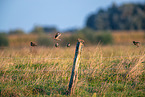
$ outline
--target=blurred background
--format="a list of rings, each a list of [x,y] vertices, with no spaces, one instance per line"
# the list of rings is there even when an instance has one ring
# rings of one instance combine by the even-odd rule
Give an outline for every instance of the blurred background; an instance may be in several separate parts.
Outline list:
[[[61,32],[62,36],[60,37],[62,41],[59,41],[60,46],[64,47],[68,43],[75,46],[77,38],[81,38],[85,40],[85,45],[88,46],[100,44],[105,45],[132,45],[132,41],[139,41],[143,45],[145,45],[145,0],[87,0],[10,0],[0,0],[0,47],[29,47],[31,41],[36,42],[40,46],[53,47],[56,42],[53,38],[56,32]]]

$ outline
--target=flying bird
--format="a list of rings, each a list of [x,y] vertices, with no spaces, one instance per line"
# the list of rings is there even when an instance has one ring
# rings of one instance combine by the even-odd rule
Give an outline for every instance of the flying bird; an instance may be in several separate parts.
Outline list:
[[[60,32],[57,32],[54,37],[54,39],[58,40],[62,40],[58,38],[62,35],[61,34]]]
[[[56,42],[55,47],[58,47],[60,45],[57,43]]]
[[[133,40],[133,44],[137,46],[138,48],[140,43],[141,42],[134,41]]]
[[[70,43],[67,43],[67,47],[70,47]]]
[[[33,42],[31,42],[30,44],[33,48],[33,46],[37,46],[38,45]]]

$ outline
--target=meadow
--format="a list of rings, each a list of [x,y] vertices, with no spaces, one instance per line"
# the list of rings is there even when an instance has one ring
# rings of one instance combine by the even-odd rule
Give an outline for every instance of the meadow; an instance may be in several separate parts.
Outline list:
[[[45,96],[52,97],[67,97],[66,93],[70,79],[74,57],[75,51],[75,45],[69,48],[60,46],[59,48],[38,46],[36,47],[30,47],[30,41],[35,40],[37,36],[32,37],[27,35],[22,38],[15,36],[9,36],[10,43],[10,47],[4,49],[0,49],[0,96],[5,97],[13,96],[11,97],[28,96],[34,97],[36,96],[41,97]],[[81,56],[81,60],[78,73],[78,80],[74,94],[69,97],[90,97],[95,95],[98,97],[127,97],[143,97],[145,94],[145,46],[143,42],[139,48],[132,44],[132,39],[138,40],[142,42],[144,41],[144,33],[134,34],[130,34],[129,38],[126,36],[129,34],[123,34],[117,33],[113,34],[115,43],[112,45],[103,45],[99,44],[93,45],[84,45]]]
[[[68,86],[71,74],[72,67],[75,50],[75,46],[68,48],[57,48],[39,47],[33,48],[29,47],[19,48],[18,49],[14,48],[8,48],[0,51],[0,63],[1,61],[0,70],[0,87],[1,95],[6,97],[11,96],[16,96],[14,97],[21,96],[67,96],[66,93]],[[136,97],[138,96],[143,97],[145,94],[145,82],[144,84],[145,76],[145,51],[144,46],[139,47],[139,48],[133,45],[123,46],[107,46],[95,45],[97,46],[85,47],[83,48],[79,70],[79,74],[78,81],[75,92],[72,96],[76,96],[80,97],[85,96],[91,97],[95,92],[97,96],[104,96],[108,97],[112,96],[116,97],[117,96],[132,96]]]

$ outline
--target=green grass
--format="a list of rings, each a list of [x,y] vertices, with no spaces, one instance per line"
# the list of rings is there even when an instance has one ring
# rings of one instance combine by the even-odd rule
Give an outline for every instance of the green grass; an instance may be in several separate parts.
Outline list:
[[[41,96],[63,96],[67,96],[66,93],[70,79],[73,62],[73,59],[75,51],[75,47],[67,48],[47,48],[39,47],[37,48],[8,48],[0,51],[0,95],[3,97],[16,96]],[[82,52],[81,61],[79,68],[78,82],[76,86],[75,92],[72,97],[76,96],[80,97],[84,96],[89,97],[96,93],[96,95],[102,97],[102,96],[109,97],[116,97],[120,96],[135,97],[139,96],[142,97],[145,95],[145,82],[144,84],[145,78],[145,47],[142,46],[138,48],[134,46],[98,46],[91,47],[84,47]],[[50,59],[52,58],[59,58],[57,59]]]

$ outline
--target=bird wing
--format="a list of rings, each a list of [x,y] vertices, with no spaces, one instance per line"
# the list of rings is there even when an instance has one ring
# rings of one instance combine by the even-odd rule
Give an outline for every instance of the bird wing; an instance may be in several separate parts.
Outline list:
[[[58,39],[61,35],[62,34],[58,33],[55,35],[55,39]]]
[[[36,46],[38,45],[32,42],[32,46]]]
[[[58,34],[56,34],[55,37],[56,39],[58,36]]]

